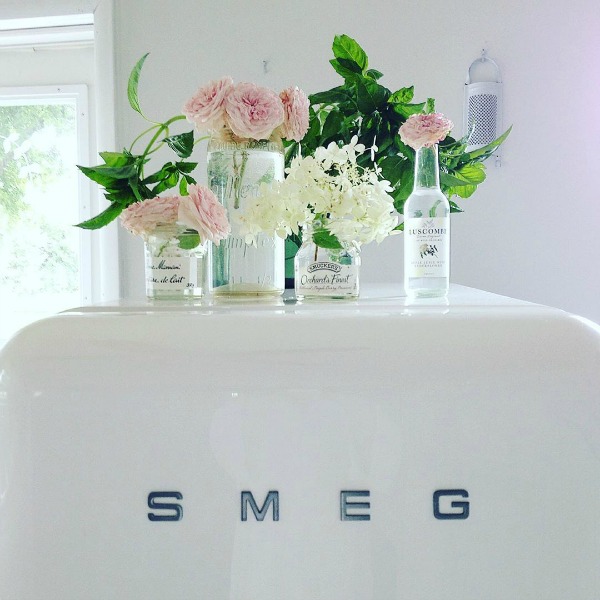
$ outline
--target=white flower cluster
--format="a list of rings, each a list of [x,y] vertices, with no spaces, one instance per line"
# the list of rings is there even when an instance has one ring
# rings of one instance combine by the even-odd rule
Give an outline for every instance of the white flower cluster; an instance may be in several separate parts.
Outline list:
[[[389,194],[392,190],[389,182],[379,178],[380,170],[364,168],[357,164],[357,156],[366,151],[355,136],[348,145],[341,147],[332,142],[327,148],[321,147],[316,150],[314,157],[296,157],[287,171],[287,175],[284,181],[261,186],[259,195],[248,204],[244,213],[238,216],[238,225],[248,244],[255,243],[257,235],[262,232],[284,238],[291,233],[295,233],[316,219],[342,243],[366,244],[372,241],[380,242],[391,233],[398,223],[398,217],[394,210],[393,199]]]

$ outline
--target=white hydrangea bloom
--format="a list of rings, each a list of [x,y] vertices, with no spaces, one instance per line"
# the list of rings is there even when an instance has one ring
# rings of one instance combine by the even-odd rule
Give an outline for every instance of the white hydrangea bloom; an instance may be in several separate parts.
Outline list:
[[[340,147],[332,142],[326,147],[318,147],[314,156],[294,158],[284,181],[261,186],[259,195],[238,218],[238,225],[248,243],[255,243],[258,233],[263,232],[284,238],[317,219],[342,243],[360,245],[375,241],[380,242],[392,232],[398,223],[398,216],[395,212],[392,198],[389,194],[392,190],[390,183],[379,178],[380,168],[367,169],[357,165],[357,157],[367,150],[355,135],[347,146]]]

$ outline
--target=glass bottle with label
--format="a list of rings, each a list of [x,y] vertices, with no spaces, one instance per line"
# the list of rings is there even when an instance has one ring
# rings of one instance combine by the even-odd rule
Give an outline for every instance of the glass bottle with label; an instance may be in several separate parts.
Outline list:
[[[312,226],[306,226],[302,232],[303,242],[296,255],[294,261],[295,294],[297,299],[353,299],[359,297],[359,272],[361,261],[359,244],[342,243],[336,248],[327,248],[317,245],[314,240],[314,232],[326,231],[319,222],[314,222]]]
[[[175,224],[159,224],[152,233],[148,235],[145,241],[145,264],[146,294],[148,298],[170,300],[201,298],[205,290],[207,243],[197,244],[198,237],[196,232]]]
[[[450,204],[440,188],[439,180],[438,145],[424,146],[416,151],[414,189],[404,205],[404,285],[407,297],[438,297],[447,295],[449,284],[450,250]]]
[[[282,295],[285,286],[284,255],[284,239],[259,233],[255,245],[249,245],[239,231],[238,215],[244,212],[246,204],[258,196],[260,184],[284,179],[284,154],[281,139],[275,136],[268,140],[257,140],[234,138],[230,132],[221,132],[212,137],[208,145],[208,184],[227,211],[232,230],[231,235],[217,246],[211,248],[212,263],[211,290],[214,296],[231,298],[248,296],[267,298]]]

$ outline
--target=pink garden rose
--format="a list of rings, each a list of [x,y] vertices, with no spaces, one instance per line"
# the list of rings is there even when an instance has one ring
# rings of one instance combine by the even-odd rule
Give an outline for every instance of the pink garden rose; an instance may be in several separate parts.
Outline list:
[[[212,191],[207,187],[195,185],[189,185],[188,190],[189,196],[182,197],[179,203],[178,220],[183,224],[197,231],[202,241],[209,240],[218,245],[221,239],[226,239],[231,230],[226,211]]]
[[[453,123],[441,113],[432,113],[430,114],[415,114],[410,116],[404,124],[400,127],[399,132],[402,142],[417,150],[423,147],[430,147],[444,139],[448,133],[453,127]]]
[[[282,101],[272,90],[249,83],[238,83],[225,100],[225,107],[228,124],[235,135],[242,138],[249,138],[257,140],[269,138],[275,129],[284,122],[284,110]]]
[[[282,101],[284,109],[284,121],[281,128],[283,137],[289,140],[293,140],[300,142],[308,130],[309,124],[309,102],[305,93],[296,86],[288,88],[280,93],[280,97]]]
[[[199,130],[218,129],[223,126],[225,119],[225,100],[228,95],[234,88],[233,80],[229,77],[224,77],[216,81],[211,81],[203,87],[199,88],[195,95],[186,102],[182,111],[189,121],[194,123]]]
[[[139,202],[135,202],[127,207],[120,215],[122,224],[128,231],[135,235],[146,236],[152,233],[158,224],[172,224],[176,222],[178,213],[179,197],[175,196],[167,196],[165,197],[157,197]]]

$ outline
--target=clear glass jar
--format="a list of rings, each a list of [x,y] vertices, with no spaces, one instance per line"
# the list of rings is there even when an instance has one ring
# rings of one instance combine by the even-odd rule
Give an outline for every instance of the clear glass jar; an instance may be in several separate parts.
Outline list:
[[[449,288],[450,252],[450,204],[440,188],[439,181],[438,144],[431,147],[424,147],[416,151],[414,190],[404,204],[404,281],[405,293],[409,298],[446,296]]]
[[[309,299],[356,299],[359,295],[359,274],[361,261],[359,244],[341,243],[342,248],[326,248],[319,246],[314,242],[313,233],[320,230],[320,225],[314,225],[304,228],[303,233],[303,242],[296,255],[294,261],[295,294],[298,300]]]
[[[207,243],[202,243],[194,247],[190,248],[197,240],[198,233],[175,224],[161,224],[145,239],[145,264],[146,294],[148,298],[169,300],[199,298],[203,296],[205,289],[207,258]]]
[[[219,137],[213,135],[208,145],[208,184],[227,211],[232,230],[231,235],[217,246],[211,244],[211,291],[214,296],[236,297],[241,296],[271,297],[282,295],[285,286],[284,253],[284,240],[259,233],[255,246],[246,244],[244,237],[240,235],[237,215],[243,213],[247,201],[258,196],[260,184],[284,180],[284,154],[281,139],[274,137],[269,140],[244,140],[223,133]]]

